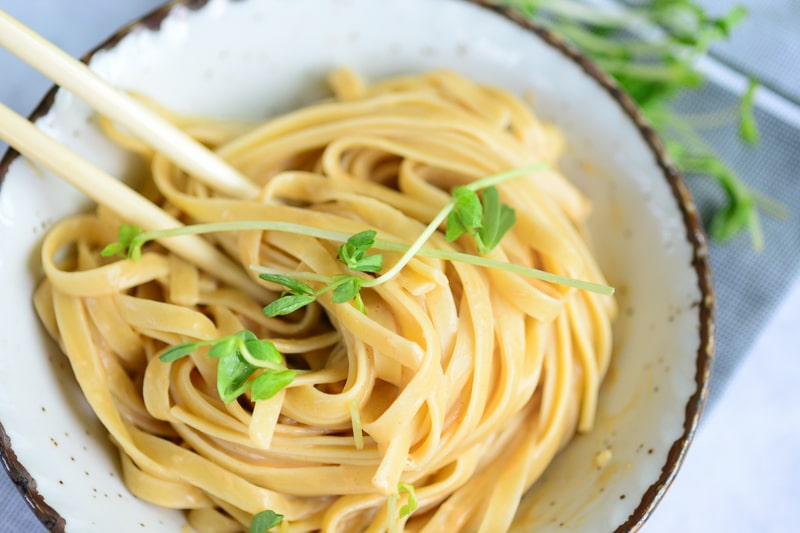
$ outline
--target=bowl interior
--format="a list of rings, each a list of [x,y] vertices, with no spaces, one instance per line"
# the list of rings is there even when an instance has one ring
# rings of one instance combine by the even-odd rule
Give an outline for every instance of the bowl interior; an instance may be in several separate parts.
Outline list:
[[[602,390],[596,428],[570,443],[523,502],[514,531],[607,531],[641,524],[674,474],[699,416],[709,367],[712,299],[702,237],[684,190],[660,159],[647,129],[642,129],[628,103],[615,100],[613,91],[541,34],[468,0],[292,0],[211,0],[166,8],[92,56],[91,67],[116,86],[144,93],[178,112],[257,120],[303,105],[325,95],[324,78],[331,69],[349,65],[369,79],[444,67],[528,97],[539,115],[559,125],[569,142],[562,168],[595,202],[588,235],[611,284],[617,288],[620,308],[612,366]],[[97,531],[179,531],[184,522],[180,513],[149,506],[130,495],[119,478],[117,454],[84,402],[65,359],[45,335],[29,303],[40,274],[37,250],[44,232],[55,221],[90,205],[80,193],[21,158],[7,159],[0,169],[0,239],[3,243],[0,275],[8,281],[0,305],[2,317],[15,317],[0,324],[0,359],[6,370],[0,374],[0,420],[7,439],[3,451],[13,470],[35,481],[35,492],[64,519],[71,533]],[[138,167],[96,131],[89,106],[61,90],[38,126],[103,168],[125,180],[135,180]],[[613,454],[605,468],[597,468],[595,456],[606,449]]]

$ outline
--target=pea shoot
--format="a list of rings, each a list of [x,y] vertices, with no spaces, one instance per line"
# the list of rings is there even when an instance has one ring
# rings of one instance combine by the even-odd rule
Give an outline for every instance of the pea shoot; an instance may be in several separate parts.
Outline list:
[[[516,222],[516,216],[514,210],[507,205],[500,203],[498,189],[494,186],[487,187],[484,192],[482,202],[475,191],[463,186],[459,186],[453,190],[454,206],[448,217],[445,236],[447,241],[453,241],[465,234],[471,235],[476,242],[479,254],[486,255],[498,245],[503,237]]]
[[[418,508],[418,502],[414,486],[410,483],[404,482],[400,482],[396,493],[389,495],[387,502],[388,528],[388,532],[392,533],[396,531],[396,525],[395,516],[401,520],[412,514]],[[402,493],[408,493],[407,503],[397,510],[397,503]]]
[[[284,286],[285,288],[280,297],[264,307],[262,311],[266,316],[271,317],[286,315],[300,309],[313,302],[321,295],[333,290],[333,303],[344,303],[353,300],[356,308],[361,311],[365,311],[363,301],[360,296],[360,290],[364,282],[361,278],[351,275],[341,274],[328,278],[321,276],[317,279],[325,283],[321,289],[315,291],[311,286],[304,282],[293,278],[289,275],[262,273],[259,278]]]
[[[352,236],[343,244],[338,248],[338,256],[340,261],[346,265],[349,269],[357,271],[375,273],[381,271],[383,263],[383,256],[378,254],[367,256],[366,253],[374,244],[377,233],[375,230],[366,230]]]
[[[256,265],[251,266],[262,279],[283,287],[281,296],[263,308],[265,316],[274,317],[288,315],[316,301],[320,295],[332,291],[332,302],[339,304],[352,302],[356,309],[365,312],[365,307],[361,294],[361,289],[376,287],[393,279],[416,256],[429,257],[498,269],[576,288],[608,295],[613,294],[613,287],[567,277],[524,266],[483,257],[499,245],[503,237],[513,226],[516,220],[515,211],[509,206],[501,203],[496,185],[502,182],[547,169],[546,164],[536,164],[495,174],[453,189],[450,200],[431,221],[411,245],[377,239],[377,231],[369,229],[352,235],[298,224],[274,221],[242,221],[199,224],[170,229],[145,232],[136,226],[124,225],[119,228],[118,241],[105,247],[101,253],[105,256],[117,255],[135,260],[141,257],[143,245],[152,240],[195,234],[249,230],[281,231],[344,243],[338,247],[338,259],[351,273],[340,273],[329,276],[311,272],[279,271]],[[446,220],[445,237],[449,242],[468,234],[475,242],[479,255],[429,248],[423,246]],[[388,270],[383,271],[384,256],[378,253],[370,253],[373,249],[402,252],[402,256]],[[311,283],[320,285],[315,290]]]
[[[285,515],[278,514],[271,510],[265,510],[254,515],[249,528],[249,533],[266,533],[271,529],[280,525],[283,521]]]
[[[137,261],[141,258],[142,246],[149,240],[147,234],[139,227],[134,225],[124,224],[118,228],[118,237],[117,241],[109,244],[100,252],[103,257],[118,256],[131,259]]]
[[[217,376],[217,389],[220,397],[224,403],[230,403],[249,390],[254,401],[265,400],[271,398],[294,380],[297,371],[285,368],[282,356],[272,342],[258,338],[254,333],[248,330],[243,330],[230,336],[204,341],[189,342],[173,346],[164,351],[159,357],[162,362],[172,362],[189,355],[201,347],[210,346],[207,355],[218,360]]]
[[[412,484],[405,482],[400,482],[398,485],[398,494],[407,493],[408,497],[407,503],[402,506],[399,510],[399,517],[404,518],[412,514],[418,508],[418,502],[415,490]]]
[[[272,317],[289,314],[315,301],[317,297],[326,292],[333,291],[332,299],[334,303],[345,303],[352,300],[358,310],[365,312],[365,308],[359,292],[365,280],[355,275],[340,274],[328,279],[314,275],[315,279],[325,281],[325,285],[316,292],[310,285],[288,275],[261,273],[260,278],[286,287],[281,297],[264,307],[263,312],[266,316]],[[350,237],[338,250],[338,259],[353,271],[372,273],[379,272],[383,264],[383,256],[379,254],[366,255],[367,251],[374,245],[377,232],[373,230],[365,230]]]
[[[494,184],[527,174],[534,168],[540,171],[544,166],[538,165],[495,174],[475,181],[467,185],[454,188],[451,200],[445,205],[391,269],[376,278],[366,279],[351,275],[336,275],[322,289],[315,291],[308,285],[294,280],[287,284],[288,274],[280,275],[265,273],[259,277],[285,286],[286,290],[279,299],[264,308],[264,314],[272,317],[295,311],[312,302],[322,293],[334,290],[333,300],[336,304],[353,300],[356,308],[364,312],[364,305],[359,292],[364,287],[375,287],[392,279],[411,261],[443,221],[447,219],[446,239],[452,241],[464,234],[474,237],[480,253],[486,254],[498,245],[503,235],[514,225],[515,217],[513,209],[499,202],[499,194]],[[376,231],[368,230],[351,236],[339,249],[339,259],[352,270],[375,273],[381,270],[383,259],[381,255],[365,255],[375,244]],[[476,191],[485,188],[484,203],[479,198]]]

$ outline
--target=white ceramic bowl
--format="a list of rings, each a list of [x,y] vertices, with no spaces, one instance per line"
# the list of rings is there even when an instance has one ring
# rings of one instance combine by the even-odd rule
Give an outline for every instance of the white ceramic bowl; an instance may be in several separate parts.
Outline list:
[[[523,95],[534,91],[536,111],[563,129],[569,144],[563,170],[592,198],[595,207],[589,226],[601,265],[618,293],[621,312],[615,327],[614,361],[602,390],[596,428],[572,441],[522,503],[514,531],[627,531],[641,527],[674,477],[698,422],[707,388],[713,348],[713,295],[704,237],[687,191],[663,155],[660,144],[627,97],[589,63],[545,31],[469,0],[189,0],[161,9],[111,38],[91,56],[91,67],[118,87],[141,91],[174,110],[224,117],[260,118],[296,107],[322,96],[324,75],[336,67],[351,66],[370,79],[443,66]],[[0,307],[0,445],[5,465],[43,523],[54,532],[179,532],[184,521],[179,512],[157,508],[131,497],[119,479],[116,453],[78,391],[65,358],[43,332],[29,302],[39,275],[38,247],[44,232],[53,222],[89,205],[83,196],[48,173],[42,173],[11,152],[0,162],[0,278],[5,281]],[[131,162],[100,135],[91,123],[92,110],[64,91],[51,91],[36,112],[39,127],[113,174],[130,178]],[[613,451],[612,461],[603,469],[595,467],[594,455],[607,448]]]

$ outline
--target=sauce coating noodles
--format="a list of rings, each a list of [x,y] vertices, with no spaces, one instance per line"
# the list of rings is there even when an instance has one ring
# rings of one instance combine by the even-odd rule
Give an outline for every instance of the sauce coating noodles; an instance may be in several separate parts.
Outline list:
[[[591,429],[599,386],[609,363],[614,300],[609,297],[472,265],[417,256],[390,282],[362,291],[366,314],[323,293],[312,305],[285,317],[267,318],[260,309],[279,295],[282,288],[259,279],[249,265],[330,275],[349,273],[337,257],[337,243],[287,232],[251,230],[204,236],[241,264],[253,279],[252,290],[234,288],[155,243],[146,244],[140,260],[101,258],[99,251],[115,238],[121,219],[102,204],[94,212],[60,221],[45,238],[42,255],[46,276],[34,298],[41,320],[69,358],[80,387],[119,450],[124,480],[133,495],[161,506],[186,510],[188,523],[200,533],[244,531],[254,514],[269,508],[285,516],[281,531],[501,531],[509,527],[521,497],[576,432]],[[170,116],[263,188],[255,200],[226,198],[184,174],[163,157],[110,127],[109,135],[148,160],[152,172],[140,190],[185,223],[273,219],[351,234],[373,228],[381,238],[411,243],[449,200],[452,188],[501,171],[547,161],[551,169],[498,184],[501,199],[516,210],[517,222],[489,257],[604,284],[581,230],[591,205],[555,168],[564,145],[560,132],[536,118],[522,101],[500,89],[477,85],[453,73],[440,71],[366,84],[347,70],[330,76],[335,99],[295,111],[232,137],[229,125]],[[169,345],[230,335],[245,328],[274,343],[290,367],[307,371],[270,399],[252,402],[247,394],[226,405],[216,390],[217,364],[204,347],[177,361],[164,363],[157,356]],[[425,246],[477,253],[467,237],[449,244],[439,230]],[[412,496],[400,483],[412,485],[419,505],[410,515],[397,512]],[[388,268],[401,254],[384,252]]]

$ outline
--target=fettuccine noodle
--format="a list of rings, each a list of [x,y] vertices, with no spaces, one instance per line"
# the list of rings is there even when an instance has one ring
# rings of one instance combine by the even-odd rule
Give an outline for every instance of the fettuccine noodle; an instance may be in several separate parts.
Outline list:
[[[115,238],[121,219],[102,204],[94,213],[75,216],[57,224],[45,239],[42,255],[46,277],[34,297],[42,321],[68,357],[80,387],[119,450],[125,484],[136,497],[165,507],[186,510],[188,524],[201,533],[245,531],[253,515],[268,508],[285,516],[281,531],[379,532],[384,531],[502,531],[509,527],[521,498],[575,433],[591,429],[600,384],[609,363],[614,299],[494,269],[417,256],[390,282],[362,291],[366,313],[322,295],[317,302],[286,317],[266,318],[260,308],[279,296],[282,288],[259,279],[249,266],[332,275],[349,273],[336,256],[339,243],[286,232],[254,230],[206,235],[253,276],[252,292],[228,287],[214,275],[150,242],[139,260],[102,258],[98,252]],[[552,168],[498,184],[501,200],[516,210],[517,222],[489,257],[604,284],[581,230],[591,205],[556,169],[564,144],[559,131],[536,118],[521,100],[497,88],[480,86],[447,71],[366,84],[347,70],[331,76],[335,98],[271,120],[244,133],[209,121],[169,116],[263,188],[252,201],[223,197],[178,170],[165,158],[109,126],[109,136],[148,159],[153,174],[140,190],[185,223],[272,219],[351,234],[375,228],[380,238],[410,244],[449,199],[451,188],[506,170],[545,161]],[[291,368],[307,370],[272,398],[252,403],[246,394],[226,405],[216,390],[216,362],[203,349],[169,364],[157,357],[169,345],[230,335],[246,328],[275,343]],[[440,230],[424,246],[477,253],[468,237],[449,244]],[[413,487],[419,506],[406,517],[397,512],[412,495],[399,489],[401,481]],[[401,255],[385,251],[387,269]]]

